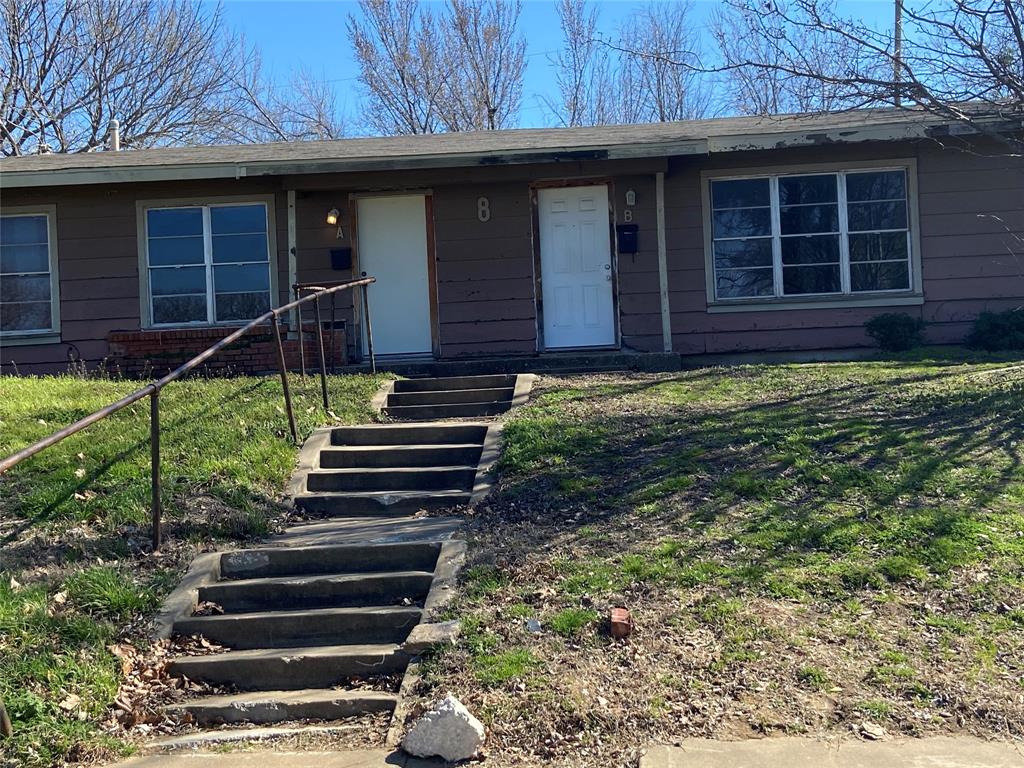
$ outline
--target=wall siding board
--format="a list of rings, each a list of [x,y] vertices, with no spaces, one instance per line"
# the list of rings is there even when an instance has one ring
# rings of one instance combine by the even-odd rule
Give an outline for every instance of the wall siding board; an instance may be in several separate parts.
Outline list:
[[[276,215],[278,301],[290,301],[286,189],[296,188],[297,278],[301,283],[350,280],[354,271],[331,269],[329,250],[353,245],[351,193],[429,190],[433,193],[440,345],[444,358],[533,354],[537,347],[530,183],[550,179],[582,184],[611,178],[615,223],[624,223],[626,189],[637,191],[631,220],[639,226],[639,253],[618,255],[616,266],[620,335],[624,349],[661,351],[654,172],[666,170],[666,238],[673,349],[681,354],[769,349],[804,349],[867,345],[862,323],[879,312],[906,312],[929,321],[928,339],[945,342],[960,341],[978,312],[1024,305],[1024,255],[1016,238],[1024,232],[1024,160],[944,149],[936,143],[907,141],[678,157],[646,161],[611,161],[428,170],[113,185],[85,188],[64,187],[4,191],[4,205],[56,204],[61,280],[62,340],[67,343],[3,348],[0,357],[7,366],[13,360],[31,370],[63,370],[70,342],[92,363],[106,357],[106,337],[109,332],[139,329],[139,266],[135,215],[135,200],[274,194]],[[796,172],[809,163],[903,159],[917,158],[924,306],[708,313],[705,292],[703,218],[700,171],[763,168]],[[350,292],[336,298],[338,318],[351,325],[357,315]],[[342,237],[324,222],[326,212],[336,206],[341,213]],[[477,218],[477,199],[488,197],[492,217],[485,223]],[[352,351],[358,334],[348,333]]]

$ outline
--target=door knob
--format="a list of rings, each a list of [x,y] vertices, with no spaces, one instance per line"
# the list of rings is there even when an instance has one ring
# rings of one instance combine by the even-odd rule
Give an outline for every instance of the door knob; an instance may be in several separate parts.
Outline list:
[[[606,270],[610,270],[611,267],[610,264],[607,264],[603,266]]]

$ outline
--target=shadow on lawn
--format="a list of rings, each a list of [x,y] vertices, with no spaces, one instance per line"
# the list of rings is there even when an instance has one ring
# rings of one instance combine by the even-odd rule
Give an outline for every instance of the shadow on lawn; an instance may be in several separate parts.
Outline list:
[[[32,497],[18,494],[18,486],[33,485],[33,475],[40,472],[47,473],[63,459],[61,447],[53,447],[26,461],[11,473],[5,493],[15,497],[4,513],[25,519],[0,539],[0,548],[17,540],[32,527],[55,520],[68,505],[88,492],[115,467],[123,462],[134,460],[145,466],[135,481],[137,495],[144,498],[143,504],[148,510],[150,489],[150,437],[147,418],[145,426],[129,425],[128,430],[142,432],[144,436],[111,455],[104,456],[103,461],[82,477],[54,484],[47,489],[47,500],[36,510],[25,514],[25,500],[32,501]],[[184,499],[173,497],[188,481],[166,456],[189,437],[189,427],[216,416],[224,420],[238,415],[240,401],[273,384],[269,379],[255,381],[237,389],[225,396],[204,402],[198,409],[182,412],[175,408],[176,415],[170,418],[165,415],[161,418],[162,475],[164,479],[165,533],[171,536],[223,533],[222,527],[217,521],[175,520],[175,513],[181,513]],[[102,551],[116,551],[121,537],[116,531],[93,542]],[[69,413],[77,420],[89,414],[85,412],[50,410],[45,414],[50,421],[60,418],[66,421]],[[244,502],[272,507],[274,500],[246,492]],[[43,414],[33,413],[25,416],[32,419],[43,418]],[[91,427],[81,433],[86,440]],[[123,413],[108,417],[116,421]],[[148,399],[141,401],[148,411]],[[63,454],[69,449],[65,443]]]
[[[491,508],[500,519],[489,524],[528,524],[532,539],[584,541],[597,528],[622,551],[651,546],[650,528],[677,538],[680,550],[691,562],[715,561],[742,572],[744,583],[769,581],[782,569],[811,567],[819,581],[829,574],[860,586],[878,570],[893,580],[927,572],[941,573],[976,558],[988,539],[985,520],[1002,496],[1022,484],[1021,447],[1024,443],[1024,388],[967,381],[950,371],[904,373],[900,369],[921,364],[909,360],[891,376],[806,386],[798,393],[758,386],[768,369],[710,369],[671,377],[581,388],[540,400],[534,410],[506,426],[510,455],[537,438],[538,425],[545,432],[534,455],[520,455],[521,464],[505,474]],[[700,389],[706,384],[720,386],[724,376],[729,386],[745,385],[752,396],[747,404],[700,402]],[[637,397],[650,408],[621,408],[622,399]]]

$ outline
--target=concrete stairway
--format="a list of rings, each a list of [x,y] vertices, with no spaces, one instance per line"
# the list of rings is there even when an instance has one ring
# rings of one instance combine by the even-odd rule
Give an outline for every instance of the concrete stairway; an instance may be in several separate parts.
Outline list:
[[[216,604],[223,613],[178,616],[171,631],[178,635],[200,635],[226,649],[209,655],[181,656],[171,661],[170,673],[228,689],[227,693],[193,699],[167,708],[170,713],[202,725],[233,723],[269,724],[301,719],[332,721],[360,714],[392,711],[397,702],[397,680],[416,651],[405,647],[411,631],[422,619],[436,579],[447,580],[453,551],[461,552],[461,542],[412,542],[376,545],[265,548],[218,554],[210,565],[216,576],[197,588],[196,604]]]
[[[501,374],[497,375],[471,376],[397,380],[394,384],[393,389],[388,395],[383,412],[393,420],[425,420],[492,417],[508,411],[516,401],[517,387],[521,392],[525,385],[528,392],[528,375]]]
[[[485,447],[494,442],[494,424],[461,423],[387,424],[335,428],[322,432],[309,440],[300,459],[300,470],[293,478],[292,496],[297,507],[308,513],[330,516],[361,516],[411,514],[422,510],[432,511],[469,504],[476,488],[478,473],[483,474],[490,462],[485,460]]]

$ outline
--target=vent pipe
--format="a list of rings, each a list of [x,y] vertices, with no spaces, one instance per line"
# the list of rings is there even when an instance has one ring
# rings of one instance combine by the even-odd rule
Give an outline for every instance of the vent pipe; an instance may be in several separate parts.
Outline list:
[[[120,151],[120,127],[118,119],[111,119],[109,125],[108,129],[110,140],[110,149],[115,152]]]

